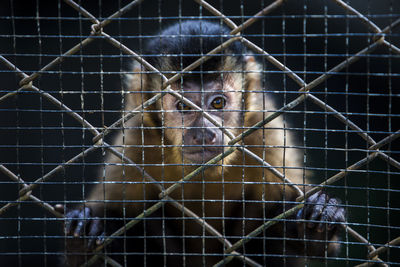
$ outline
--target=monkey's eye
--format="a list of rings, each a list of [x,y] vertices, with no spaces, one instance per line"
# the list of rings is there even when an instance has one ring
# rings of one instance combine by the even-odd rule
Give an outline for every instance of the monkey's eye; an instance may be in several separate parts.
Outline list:
[[[226,104],[226,100],[222,97],[218,97],[214,99],[211,104],[214,109],[220,109],[224,108]]]
[[[177,109],[181,111],[187,111],[191,110],[191,107],[187,105],[181,101],[177,103]]]

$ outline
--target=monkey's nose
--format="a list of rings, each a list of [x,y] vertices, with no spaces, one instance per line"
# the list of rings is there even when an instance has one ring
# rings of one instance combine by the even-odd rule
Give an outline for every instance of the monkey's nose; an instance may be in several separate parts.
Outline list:
[[[203,144],[207,145],[211,145],[216,143],[217,139],[217,136],[215,132],[208,130],[204,131],[200,129],[193,137],[193,144],[199,145],[203,145]]]

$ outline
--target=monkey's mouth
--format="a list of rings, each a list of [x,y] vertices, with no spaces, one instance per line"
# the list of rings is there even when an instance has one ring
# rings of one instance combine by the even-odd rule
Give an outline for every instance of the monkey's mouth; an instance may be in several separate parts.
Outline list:
[[[184,147],[183,150],[183,156],[184,161],[188,161],[194,163],[205,163],[207,162],[216,156],[223,152],[223,147]]]

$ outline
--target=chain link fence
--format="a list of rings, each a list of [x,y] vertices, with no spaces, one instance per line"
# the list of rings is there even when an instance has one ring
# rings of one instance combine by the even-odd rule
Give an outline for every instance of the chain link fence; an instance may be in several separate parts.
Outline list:
[[[235,243],[214,229],[201,214],[196,214],[170,196],[172,192],[192,179],[194,174],[183,177],[178,182],[160,190],[160,200],[135,218],[126,221],[124,226],[105,239],[94,251],[101,252],[140,221],[168,203],[197,221],[206,234],[220,240],[225,246],[224,256],[216,265],[227,265],[235,257],[243,258],[243,265],[261,266],[240,250],[253,237],[262,236],[263,231],[303,208],[305,198],[323,189],[340,197],[348,215],[347,222],[342,225],[342,249],[339,255],[313,264],[345,266],[395,265],[399,263],[400,223],[399,143],[400,49],[400,4],[396,1],[343,1],[339,0],[313,1],[262,1],[258,3],[239,1],[119,1],[91,3],[67,0],[62,1],[3,2],[0,7],[0,77],[3,82],[0,94],[1,125],[0,198],[0,261],[8,266],[55,266],[63,256],[66,237],[62,231],[65,216],[54,208],[56,204],[70,205],[84,203],[87,193],[96,181],[96,171],[104,164],[104,154],[113,153],[126,164],[137,165],[112,146],[112,137],[125,123],[168,94],[183,99],[183,95],[171,89],[170,85],[222,50],[224,46],[238,39],[261,62],[267,77],[265,82],[277,99],[278,109],[239,136],[235,136],[221,124],[211,122],[229,137],[230,148],[216,159],[195,170],[199,173],[237,149],[272,171],[287,185],[299,192],[298,205],[273,219],[260,224],[255,230]],[[138,61],[149,71],[159,72],[143,58],[144,41],[167,23],[198,19],[217,20],[229,27],[233,37],[169,79],[160,73],[164,91],[133,110],[121,112],[126,94],[121,85],[131,59]],[[313,186],[304,192],[302,186],[294,184],[267,162],[239,144],[243,138],[282,115],[289,123],[288,130],[295,132],[303,152],[303,164]],[[88,256],[87,265],[93,265],[99,258],[113,266],[124,266],[103,252]],[[157,183],[155,178],[143,176],[148,182]]]

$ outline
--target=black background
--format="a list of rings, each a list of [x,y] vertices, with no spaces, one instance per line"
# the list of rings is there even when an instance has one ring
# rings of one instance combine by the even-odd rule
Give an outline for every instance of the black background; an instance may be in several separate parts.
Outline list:
[[[271,54],[308,82],[370,44],[372,35],[365,24],[350,16],[332,1],[303,1],[291,0],[244,31],[245,36]],[[0,163],[28,182],[32,182],[90,146],[92,135],[70,116],[36,93],[23,92],[0,103]],[[53,95],[96,127],[108,126],[121,116],[122,99],[121,80],[123,72],[128,70],[130,58],[105,40],[99,38],[34,81],[35,86]],[[316,96],[347,116],[352,121],[378,141],[399,129],[399,109],[400,83],[399,74],[400,58],[385,47],[381,47],[343,70],[312,90]],[[78,43],[90,34],[90,21],[81,17],[75,10],[61,1],[26,1],[0,1],[0,54],[28,74],[35,72]],[[400,235],[399,215],[400,203],[400,188],[399,171],[379,158],[326,190],[342,199],[347,206],[349,224],[373,244],[384,244]],[[355,133],[348,132],[346,127],[334,117],[325,113],[313,103],[306,101],[285,116],[300,145],[305,147],[305,165],[308,169],[313,183],[318,183],[366,156],[368,144]],[[58,264],[63,247],[62,222],[35,204],[27,202],[10,209],[0,216],[0,264],[6,266],[54,266]],[[144,40],[166,25],[178,20],[197,19],[200,15],[205,19],[212,15],[193,1],[145,1],[103,29],[140,55]],[[34,195],[51,204],[83,200],[102,162],[103,153],[100,149],[65,169],[33,191]],[[350,5],[369,18],[382,29],[400,17],[400,3],[394,0],[366,1],[349,1]],[[265,85],[280,106],[294,99],[299,86],[265,60],[259,58],[267,75]],[[238,24],[268,5],[271,1],[246,1],[226,0],[209,2]],[[346,258],[328,262],[342,266],[362,263],[367,251],[350,236],[344,235],[343,240],[351,243],[344,246],[340,257]],[[129,1],[85,1],[81,5],[97,18],[106,18]],[[16,200],[18,196],[18,185],[0,172],[0,206]],[[0,97],[19,88],[20,77],[0,64]],[[392,144],[381,149],[399,161],[399,141],[395,140]],[[389,254],[382,255],[383,260],[400,263],[399,249],[391,249]],[[387,35],[387,40],[400,47],[400,28]]]

